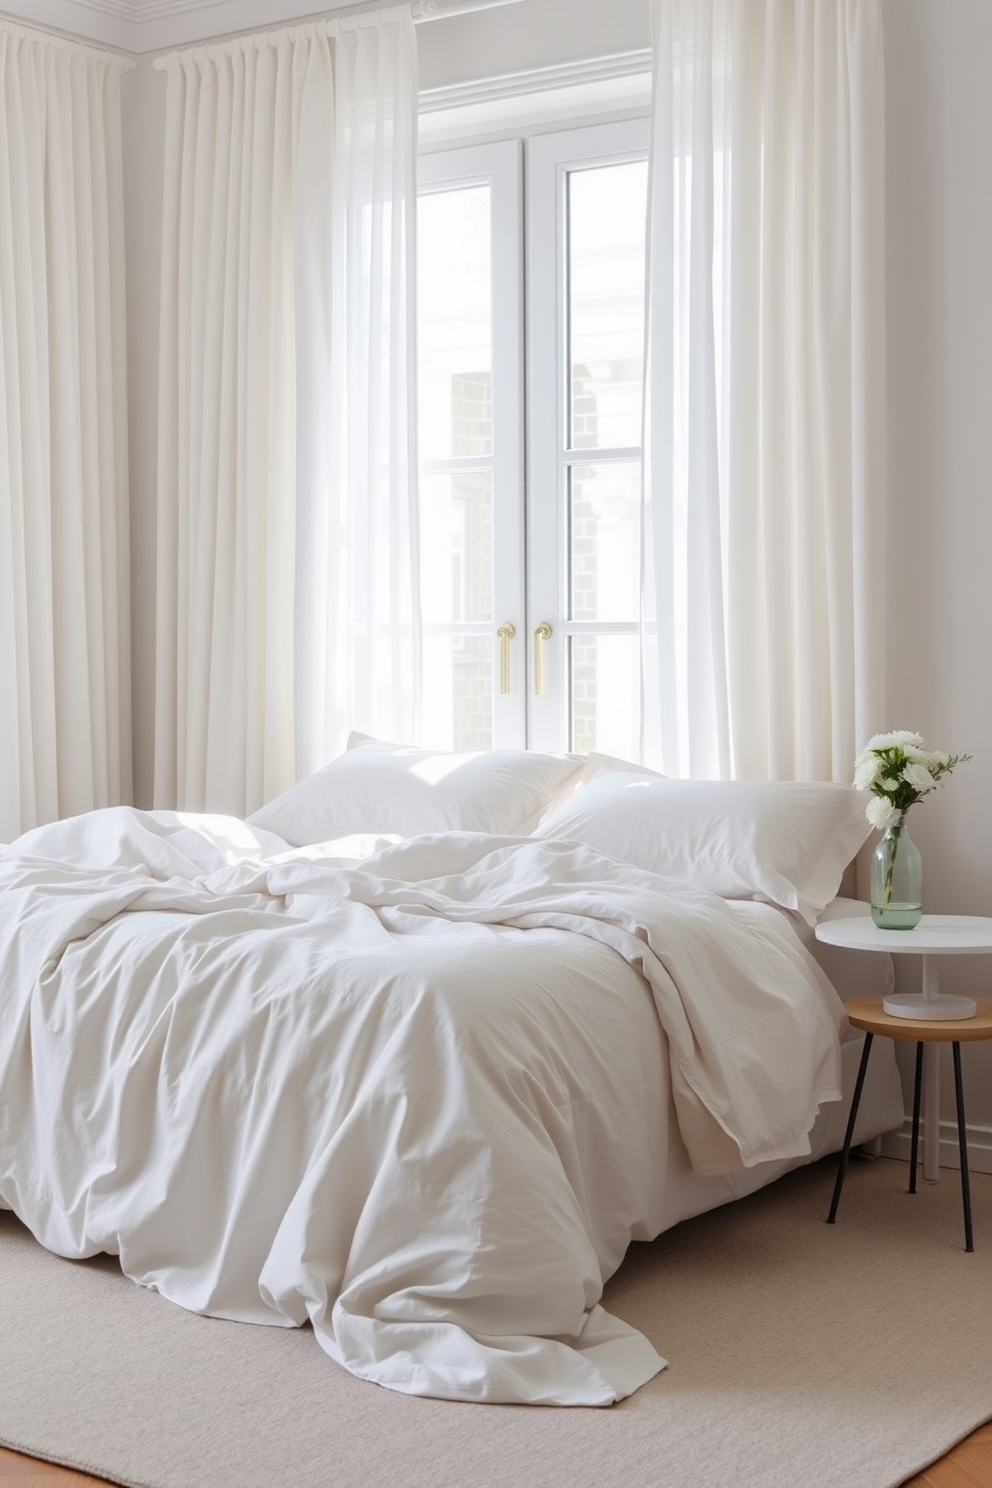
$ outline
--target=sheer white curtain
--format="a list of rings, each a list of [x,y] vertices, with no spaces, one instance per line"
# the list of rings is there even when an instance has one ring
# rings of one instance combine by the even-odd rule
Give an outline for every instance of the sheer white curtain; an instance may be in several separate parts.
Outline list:
[[[0,21],[0,841],[48,820],[128,799],[131,791],[129,609],[124,276],[120,86],[126,60]]]
[[[394,737],[413,737],[418,682],[415,469],[408,412],[411,391],[417,77],[415,36],[409,6],[245,38],[168,57],[159,445],[155,803],[248,813],[340,749],[350,726]]]
[[[645,485],[645,550],[643,616],[644,755],[673,776],[850,779],[856,748],[880,723],[884,605],[885,396],[884,345],[884,78],[879,0],[653,0],[654,73]]]

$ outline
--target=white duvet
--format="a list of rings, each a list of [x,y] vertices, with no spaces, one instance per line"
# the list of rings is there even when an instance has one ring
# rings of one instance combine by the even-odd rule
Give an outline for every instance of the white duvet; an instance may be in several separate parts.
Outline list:
[[[384,847],[363,860],[359,843],[297,850],[234,821],[113,809],[36,830],[0,851],[0,1196],[50,1249],[70,1257],[117,1253],[125,1273],[188,1309],[285,1327],[310,1322],[323,1349],[356,1375],[410,1393],[476,1400],[602,1405],[629,1394],[665,1364],[644,1337],[600,1308],[599,1297],[631,1238],[651,1238],[662,1181],[654,1116],[669,1092],[694,1172],[712,1175],[804,1153],[819,1104],[840,1098],[841,1000],[779,916],[744,916],[724,901],[565,843],[453,833]]]

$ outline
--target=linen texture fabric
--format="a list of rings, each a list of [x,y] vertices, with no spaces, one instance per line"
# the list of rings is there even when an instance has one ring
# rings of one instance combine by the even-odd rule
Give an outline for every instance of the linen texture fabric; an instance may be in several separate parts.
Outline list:
[[[394,737],[416,736],[420,662],[415,459],[411,407],[417,52],[409,5],[369,15],[344,17],[178,52],[160,61],[167,75],[160,358],[154,795],[161,806],[244,815],[319,766],[343,745],[347,718]]]
[[[826,782],[681,781],[654,776],[633,768],[596,774],[542,820],[533,835],[584,843],[624,863],[670,877],[727,898],[756,897],[798,913],[810,926],[838,892],[844,872],[872,830],[864,814],[864,794],[849,786]]]
[[[676,777],[847,780],[860,740],[876,732],[885,697],[886,417],[885,248],[885,82],[880,0],[652,0],[653,77],[646,372],[642,620],[643,760]]]
[[[132,781],[127,413],[121,76],[134,65],[125,58],[0,20],[0,697],[0,841],[64,815],[130,799]]]
[[[597,1405],[625,1397],[665,1364],[641,1333],[603,1311],[601,1293],[634,1239],[662,1228],[671,1169],[666,1132],[675,1112],[682,1160],[696,1175],[731,1175],[806,1156],[819,1105],[839,1101],[844,1004],[778,912],[763,904],[742,909],[699,890],[628,867],[576,844],[455,832],[417,838],[347,865],[331,850],[272,848],[242,823],[115,808],[44,829],[0,852],[0,1104],[19,1132],[0,1163],[0,1197],[48,1248],[68,1257],[118,1253],[124,1273],[194,1312],[289,1328],[311,1321],[319,1346],[354,1374],[403,1392],[468,1400]]]

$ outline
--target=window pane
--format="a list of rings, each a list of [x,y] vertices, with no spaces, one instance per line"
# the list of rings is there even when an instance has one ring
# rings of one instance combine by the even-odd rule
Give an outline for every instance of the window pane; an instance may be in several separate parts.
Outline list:
[[[570,448],[634,447],[640,445],[644,328],[645,232],[647,189],[647,161],[570,171],[568,178],[568,301],[570,401]]]
[[[428,461],[490,454],[492,449],[491,410],[492,361],[490,187],[483,185],[421,195],[418,206],[418,384],[420,457]]]
[[[420,490],[422,610],[424,625],[447,625],[468,622],[492,622],[493,606],[492,477],[489,471],[433,474],[421,476]]]
[[[637,621],[639,610],[640,557],[640,466],[636,462],[573,466],[569,474],[569,531],[570,619],[582,621]]]
[[[459,750],[479,750],[492,748],[493,742],[493,660],[491,636],[473,636],[427,635],[424,645],[424,682],[423,703],[424,737],[432,747]]]
[[[639,746],[639,641],[637,635],[575,635],[569,641],[570,711],[570,749],[585,754],[593,750],[623,759],[637,759]]]

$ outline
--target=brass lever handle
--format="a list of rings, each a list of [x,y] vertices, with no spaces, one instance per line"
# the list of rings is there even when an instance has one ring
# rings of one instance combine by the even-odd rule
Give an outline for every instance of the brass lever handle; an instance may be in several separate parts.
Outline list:
[[[512,623],[505,623],[499,626],[497,633],[501,643],[500,692],[505,695],[510,693],[510,643],[515,636],[516,630]]]
[[[534,678],[535,692],[540,695],[544,690],[543,644],[553,635],[553,629],[550,623],[544,621],[536,627],[534,634],[535,642],[535,665]]]

